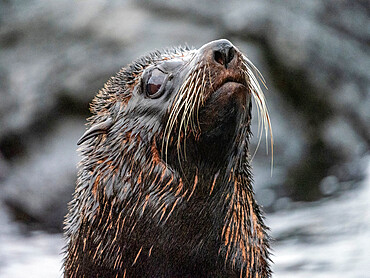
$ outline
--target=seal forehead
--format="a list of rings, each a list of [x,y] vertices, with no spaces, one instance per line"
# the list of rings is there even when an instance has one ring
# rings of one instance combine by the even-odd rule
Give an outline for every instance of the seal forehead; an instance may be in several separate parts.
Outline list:
[[[182,60],[186,59],[193,54],[196,50],[185,47],[173,47],[175,48],[170,48],[159,51],[159,50],[152,52],[145,56],[141,57],[130,64],[125,69],[124,74],[126,78],[126,83],[132,83],[133,81],[137,81],[138,74],[142,73],[147,67],[160,64],[160,63],[171,60]]]
[[[195,50],[191,49],[188,47],[176,47],[172,48],[165,49],[161,51],[157,50],[139,58],[120,70],[117,75],[113,77],[108,83],[109,88],[105,88],[101,91],[108,89],[115,88],[116,91],[110,90],[110,95],[115,95],[116,99],[120,100],[123,104],[127,104],[127,102],[132,98],[132,94],[139,84],[141,80],[146,69],[152,67],[171,61],[181,60],[188,59],[192,54]],[[92,109],[94,113],[95,108],[93,104]]]

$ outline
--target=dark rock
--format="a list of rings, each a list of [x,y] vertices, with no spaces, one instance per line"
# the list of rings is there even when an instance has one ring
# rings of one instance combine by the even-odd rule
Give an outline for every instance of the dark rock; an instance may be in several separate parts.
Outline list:
[[[67,210],[67,203],[71,200],[75,185],[76,167],[78,159],[76,148],[76,143],[83,131],[83,121],[75,118],[65,118],[51,133],[43,138],[39,138],[31,143],[29,155],[17,162],[4,182],[0,189],[2,201],[6,204],[15,217],[28,223],[35,227],[41,227],[50,230],[61,230],[64,216]]]

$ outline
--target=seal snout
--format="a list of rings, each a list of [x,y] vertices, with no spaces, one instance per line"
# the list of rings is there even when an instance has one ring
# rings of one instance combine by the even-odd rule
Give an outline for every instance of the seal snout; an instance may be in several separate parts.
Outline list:
[[[225,68],[226,69],[230,68],[229,67],[235,59],[236,54],[237,50],[233,44],[229,41],[225,39],[219,39],[221,40],[216,40],[206,44],[202,47],[202,52],[204,53],[208,63],[213,65],[217,67],[221,66]]]
[[[214,44],[211,44],[213,53],[213,58],[215,62],[222,65],[227,69],[229,64],[231,63],[235,56],[235,49],[234,47],[229,41],[225,40],[218,40],[220,41],[215,41]]]
[[[243,62],[242,55],[238,49],[229,41],[225,39],[221,39],[219,40],[213,41],[203,46],[200,51],[203,62],[206,66],[208,72],[205,78],[208,79],[210,86],[210,92],[211,94],[216,91],[227,82],[236,82],[241,84],[247,87],[247,82],[245,76],[245,71],[243,68]]]

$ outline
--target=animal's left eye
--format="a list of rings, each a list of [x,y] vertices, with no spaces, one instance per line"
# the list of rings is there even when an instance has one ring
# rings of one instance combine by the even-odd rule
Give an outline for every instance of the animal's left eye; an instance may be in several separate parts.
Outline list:
[[[156,98],[162,95],[164,91],[164,89],[162,87],[163,84],[167,75],[163,72],[158,69],[154,69],[151,73],[146,85],[146,92],[148,97],[152,98]]]

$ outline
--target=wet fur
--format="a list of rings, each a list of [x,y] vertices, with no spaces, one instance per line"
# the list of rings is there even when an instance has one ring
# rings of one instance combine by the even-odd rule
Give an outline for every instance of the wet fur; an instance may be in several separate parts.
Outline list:
[[[146,67],[164,59],[186,55],[193,51],[184,47],[154,53],[135,62],[110,79],[93,101],[91,108],[93,115],[88,121],[91,126],[113,118],[113,123],[107,132],[86,141],[80,149],[81,157],[76,188],[65,223],[65,235],[68,240],[64,265],[64,277],[270,277],[269,258],[269,240],[259,207],[254,199],[248,149],[250,135],[251,103],[239,111],[235,112],[225,124],[229,126],[231,131],[225,134],[225,138],[214,143],[210,138],[212,134],[202,135],[202,125],[197,119],[208,112],[202,108],[210,98],[205,92],[220,80],[207,66],[199,63],[184,80],[184,89],[169,101],[170,105],[164,109],[135,100],[131,95],[140,93],[141,74]],[[241,55],[244,62],[243,72],[253,69]],[[196,84],[197,92],[186,90],[192,84]],[[255,96],[255,88],[251,85],[250,94]],[[215,153],[214,148],[224,150]],[[173,108],[176,103],[181,107]]]

